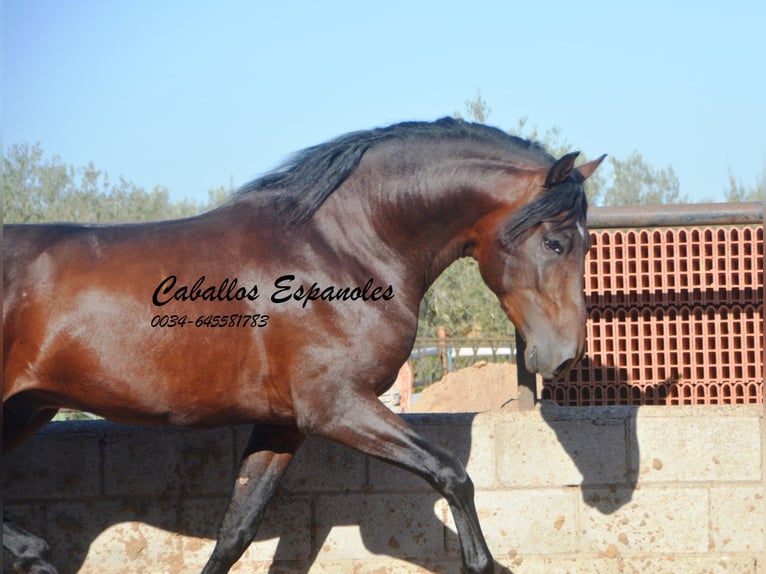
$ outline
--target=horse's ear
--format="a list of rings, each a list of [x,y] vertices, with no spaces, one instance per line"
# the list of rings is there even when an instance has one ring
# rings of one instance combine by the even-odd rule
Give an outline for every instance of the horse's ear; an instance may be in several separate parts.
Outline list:
[[[551,188],[561,183],[570,175],[574,168],[575,161],[580,152],[573,152],[565,155],[555,162],[548,172],[545,180],[544,187],[545,189]]]
[[[598,158],[582,165],[578,167],[576,171],[581,175],[583,181],[592,175],[596,169],[602,162],[607,156],[604,154]]]

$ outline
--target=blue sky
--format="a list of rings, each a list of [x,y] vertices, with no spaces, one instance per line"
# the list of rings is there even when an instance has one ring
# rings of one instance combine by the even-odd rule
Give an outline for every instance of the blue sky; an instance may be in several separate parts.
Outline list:
[[[353,130],[413,119],[433,119],[459,111],[479,91],[492,110],[488,123],[509,130],[524,116],[542,132],[556,126],[571,145],[592,157],[605,152],[622,160],[635,150],[656,169],[672,165],[691,200],[722,200],[730,170],[749,187],[759,180],[766,164],[766,4],[763,0],[687,3],[649,0],[641,3],[598,2],[426,1],[215,2],[126,0],[3,0],[2,148],[17,143],[40,143],[45,152],[79,168],[91,161],[115,180],[121,175],[148,190],[158,184],[169,188],[172,197],[205,201],[209,187],[243,183],[270,169],[294,151]]]

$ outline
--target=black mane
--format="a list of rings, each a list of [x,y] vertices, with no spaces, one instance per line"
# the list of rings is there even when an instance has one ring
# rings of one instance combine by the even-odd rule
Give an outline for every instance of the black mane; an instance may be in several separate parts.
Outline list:
[[[520,161],[545,165],[552,163],[553,159],[540,145],[508,134],[496,128],[447,117],[435,122],[405,122],[382,128],[349,133],[331,141],[308,148],[296,154],[281,167],[245,185],[237,191],[238,195],[260,191],[273,191],[278,212],[287,216],[292,223],[299,223],[308,219],[356,168],[365,152],[371,148],[387,142],[398,141],[452,139],[466,139],[498,146],[520,156]]]
[[[570,224],[578,220],[585,220],[587,213],[587,198],[582,183],[582,178],[575,172],[564,182],[550,189],[544,191],[536,198],[516,211],[506,223],[504,232],[501,237],[501,241],[504,247],[508,248],[538,224],[548,221],[554,221],[563,226]]]

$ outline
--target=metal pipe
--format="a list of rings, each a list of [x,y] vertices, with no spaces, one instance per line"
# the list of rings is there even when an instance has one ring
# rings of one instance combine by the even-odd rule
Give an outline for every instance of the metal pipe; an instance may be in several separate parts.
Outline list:
[[[753,202],[655,205],[601,207],[591,207],[588,211],[587,221],[589,229],[631,228],[642,227],[676,227],[696,225],[721,225],[756,224],[763,223],[763,203],[755,201]]]

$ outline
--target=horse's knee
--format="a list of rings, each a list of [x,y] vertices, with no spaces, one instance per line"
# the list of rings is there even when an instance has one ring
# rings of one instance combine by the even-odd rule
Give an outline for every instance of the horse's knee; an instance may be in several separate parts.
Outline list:
[[[474,497],[474,485],[464,466],[458,461],[450,456],[450,461],[443,458],[440,462],[440,467],[434,473],[434,482],[433,486],[439,491],[443,493],[448,499],[453,497],[463,500]]]
[[[454,490],[458,495],[464,498],[468,498],[473,499],[475,492],[474,484],[472,480],[466,471],[463,472],[462,476],[455,481]]]

